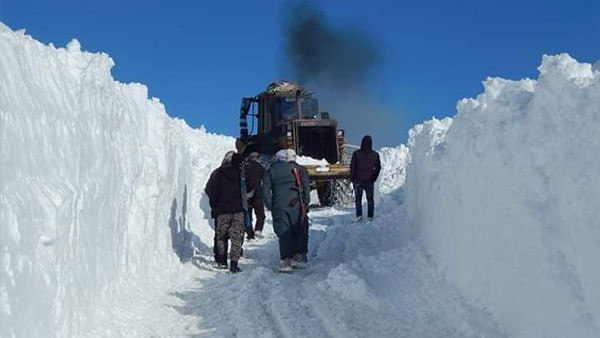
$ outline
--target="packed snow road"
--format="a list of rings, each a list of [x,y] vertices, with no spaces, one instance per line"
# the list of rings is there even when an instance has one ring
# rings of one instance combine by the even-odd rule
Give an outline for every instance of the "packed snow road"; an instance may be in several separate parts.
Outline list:
[[[240,262],[243,272],[236,275],[211,269],[212,258],[210,252],[206,252],[188,267],[184,283],[175,286],[155,304],[136,320],[138,324],[131,326],[124,333],[139,336],[246,337],[504,337],[485,310],[472,308],[465,304],[458,293],[444,284],[418,243],[400,238],[402,222],[394,221],[397,215],[381,216],[372,223],[353,223],[350,209],[328,208],[311,210],[309,268],[289,274],[277,274],[278,258],[278,243],[271,224],[267,221],[265,238],[244,243],[244,257]]]

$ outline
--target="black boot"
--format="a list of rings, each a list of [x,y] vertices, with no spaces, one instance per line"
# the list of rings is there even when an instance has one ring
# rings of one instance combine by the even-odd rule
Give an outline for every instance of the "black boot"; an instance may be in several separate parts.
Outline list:
[[[232,260],[231,259],[230,266],[230,272],[234,273],[241,272],[242,270],[238,268],[238,261]]]
[[[218,262],[219,268],[219,269],[223,269],[226,270],[228,268],[227,263],[227,256],[226,254],[224,255],[220,255],[219,264]]]
[[[245,228],[245,232],[247,235],[247,239],[249,240],[253,240],[255,239],[255,235],[254,231],[252,227],[247,227]]]

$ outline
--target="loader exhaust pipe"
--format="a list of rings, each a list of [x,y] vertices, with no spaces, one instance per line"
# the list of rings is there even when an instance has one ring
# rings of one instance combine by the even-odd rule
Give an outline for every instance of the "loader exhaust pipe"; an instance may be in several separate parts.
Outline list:
[[[297,90],[295,94],[296,96],[296,103],[297,115],[297,119],[302,119],[302,109],[300,101],[301,90]]]

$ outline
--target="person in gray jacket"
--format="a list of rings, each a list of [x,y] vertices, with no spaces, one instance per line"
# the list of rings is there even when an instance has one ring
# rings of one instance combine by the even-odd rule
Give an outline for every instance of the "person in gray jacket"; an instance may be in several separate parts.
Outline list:
[[[263,180],[262,195],[265,206],[272,214],[274,232],[279,238],[281,265],[280,272],[291,272],[293,267],[305,267],[308,241],[308,221],[307,214],[310,201],[310,187],[307,169],[295,162],[296,156],[294,149],[287,149],[276,152],[275,161],[265,174]],[[294,170],[298,171],[300,183],[294,174]]]

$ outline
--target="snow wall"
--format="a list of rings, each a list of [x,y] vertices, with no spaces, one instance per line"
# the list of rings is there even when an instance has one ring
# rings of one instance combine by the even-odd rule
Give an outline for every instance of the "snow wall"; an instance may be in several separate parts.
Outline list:
[[[0,247],[1,257],[0,280],[0,337],[76,336],[92,328],[102,320],[114,320],[113,308],[136,304],[135,291],[141,296],[154,285],[165,283],[160,278],[174,273],[190,239],[184,228],[200,224],[206,229],[204,241],[210,243],[212,235],[204,211],[198,207],[204,186],[211,169],[219,163],[224,153],[234,147],[233,138],[208,134],[203,129],[193,130],[183,121],[168,117],[162,104],[157,99],[148,99],[146,86],[138,84],[124,84],[114,81],[110,73],[114,61],[107,55],[81,52],[79,43],[75,39],[65,49],[41,44],[22,32],[14,32],[0,22],[0,201]]]
[[[457,286],[467,301],[489,312],[510,337],[600,337],[600,73],[564,54],[543,57],[538,80],[524,79],[516,82],[492,77],[484,82],[485,92],[475,99],[464,99],[458,103],[458,113],[454,119],[432,120],[413,128],[410,133],[409,146],[411,163],[407,170],[406,187],[406,208],[412,224],[417,228],[426,247],[449,281]]]

